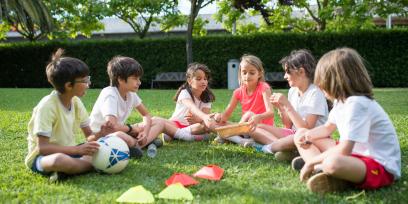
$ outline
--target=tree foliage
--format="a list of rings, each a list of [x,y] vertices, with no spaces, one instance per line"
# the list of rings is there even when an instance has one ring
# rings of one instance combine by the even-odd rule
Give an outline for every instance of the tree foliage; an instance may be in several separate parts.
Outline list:
[[[0,23],[0,40],[2,40],[6,39],[6,33],[10,30],[10,26],[9,25],[4,23]]]
[[[149,30],[150,26],[156,23],[160,23],[163,30],[169,30],[173,27],[179,25],[183,20],[178,14],[177,5],[177,1],[173,0],[139,0],[135,1],[123,0],[109,0],[107,4],[111,16],[116,16],[124,21],[130,25],[140,38],[144,38]]]
[[[57,29],[48,36],[52,39],[57,38],[74,38],[80,34],[86,37],[90,37],[93,31],[102,30],[105,26],[99,21],[103,19],[106,14],[106,8],[103,4],[99,4],[97,0],[69,0],[71,1],[63,0],[44,0],[44,2],[51,11],[51,15],[54,17],[54,21]]]
[[[237,23],[237,33],[242,34],[248,32],[279,32],[291,30],[297,32],[322,31],[331,31],[367,29],[374,28],[373,19],[376,15],[384,18],[391,14],[406,16],[408,12],[408,1],[404,0],[342,0],[318,0],[314,1],[304,0],[281,0],[277,1],[261,0],[221,0],[217,3],[220,8],[215,16],[218,21],[223,23],[227,30],[231,30],[233,24]],[[244,21],[249,16],[255,15],[261,15],[265,21],[256,29],[253,29],[254,24]]]
[[[1,27],[4,29],[7,25],[11,26],[19,33],[23,36],[31,41],[33,41],[43,36],[52,31],[53,27],[54,29],[53,21],[48,9],[41,0],[0,0],[0,11]]]
[[[89,38],[93,30],[94,31],[103,29],[103,24],[99,21],[105,16],[105,7],[101,5],[98,0],[72,0],[68,1],[64,0],[13,0],[0,0],[4,21],[3,26],[9,25],[24,37],[30,39],[28,40],[33,41],[46,36],[51,39],[58,38],[75,38],[79,33]]]

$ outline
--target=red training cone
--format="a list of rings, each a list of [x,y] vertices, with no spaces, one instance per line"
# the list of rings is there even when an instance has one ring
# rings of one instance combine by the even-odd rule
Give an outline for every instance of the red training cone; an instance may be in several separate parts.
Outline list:
[[[165,183],[168,186],[172,184],[179,183],[186,187],[191,185],[195,185],[199,183],[199,182],[195,180],[191,177],[185,174],[181,173],[174,173],[171,177],[166,180]]]
[[[197,177],[205,179],[218,181],[222,178],[224,171],[224,170],[216,165],[208,165],[202,168],[192,176]]]

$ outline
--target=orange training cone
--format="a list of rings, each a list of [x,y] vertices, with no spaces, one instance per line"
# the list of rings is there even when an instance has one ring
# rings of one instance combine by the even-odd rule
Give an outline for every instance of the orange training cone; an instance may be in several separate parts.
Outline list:
[[[216,165],[208,165],[202,168],[192,176],[197,177],[210,180],[218,181],[222,178],[224,171],[224,170]]]
[[[172,176],[165,181],[165,184],[168,186],[175,183],[180,183],[184,186],[186,187],[191,185],[195,185],[199,183],[199,182],[195,180],[191,177],[185,174],[181,173],[174,173]]]

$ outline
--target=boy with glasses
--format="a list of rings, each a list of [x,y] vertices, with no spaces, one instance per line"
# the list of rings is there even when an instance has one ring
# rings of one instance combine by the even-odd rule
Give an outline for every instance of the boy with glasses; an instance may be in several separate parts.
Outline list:
[[[26,166],[34,172],[47,176],[51,175],[50,180],[54,181],[62,177],[60,175],[69,175],[83,173],[93,169],[91,162],[91,156],[98,150],[99,146],[95,140],[113,131],[109,123],[105,123],[98,133],[94,134],[89,127],[89,120],[87,112],[79,97],[84,96],[91,83],[89,73],[89,69],[87,65],[79,59],[68,57],[62,57],[63,49],[60,49],[53,55],[52,60],[46,67],[47,80],[51,83],[55,90],[41,100],[33,110],[32,116],[28,125],[28,153],[25,159]],[[87,141],[81,145],[76,145],[75,140],[75,130],[80,127]]]

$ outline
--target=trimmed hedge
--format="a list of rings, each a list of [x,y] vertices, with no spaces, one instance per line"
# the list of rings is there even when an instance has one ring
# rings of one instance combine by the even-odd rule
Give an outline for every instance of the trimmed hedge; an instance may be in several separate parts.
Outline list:
[[[195,38],[193,46],[195,61],[207,64],[213,72],[212,88],[225,88],[227,84],[227,63],[229,59],[238,58],[246,53],[253,54],[259,57],[263,61],[266,71],[283,71],[278,61],[295,49],[308,48],[318,58],[326,52],[335,48],[347,46],[355,49],[369,62],[368,70],[376,87],[408,87],[408,56],[407,52],[408,44],[408,32],[404,30],[380,30],[378,31],[350,32],[346,33],[321,33],[299,34],[290,33],[276,34],[263,34],[243,36],[220,35]],[[87,63],[91,70],[93,87],[101,88],[107,86],[109,82],[106,72],[106,64],[115,55],[129,56],[138,60],[144,68],[145,74],[142,79],[143,87],[149,87],[151,79],[156,73],[172,71],[185,71],[186,65],[185,42],[184,38],[175,38],[150,39],[142,40],[135,39],[113,40],[56,41],[28,43],[9,43],[0,45],[0,87],[50,87],[45,76],[45,67],[50,58],[51,53],[60,47],[65,48],[67,56],[77,57]]]

